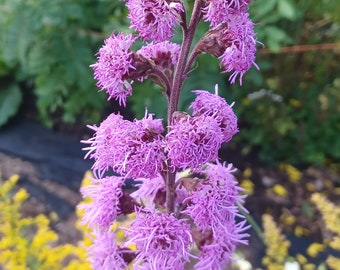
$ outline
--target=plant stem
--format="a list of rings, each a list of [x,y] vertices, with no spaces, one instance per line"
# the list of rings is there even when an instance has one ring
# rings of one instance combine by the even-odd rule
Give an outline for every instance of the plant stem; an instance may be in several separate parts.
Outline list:
[[[187,68],[187,61],[193,39],[197,26],[201,18],[201,14],[202,0],[196,0],[194,6],[188,28],[183,28],[183,37],[182,44],[177,65],[174,72],[174,77],[171,89],[168,98],[168,113],[167,118],[169,127],[172,123],[172,116],[174,112],[178,110],[178,105],[180,93],[184,82],[187,76],[186,72]],[[175,177],[176,171],[170,169],[171,165],[169,160],[167,171],[166,184],[166,205],[167,211],[171,213],[174,209],[176,193],[175,188]]]
[[[260,239],[263,240],[263,232],[261,228],[252,216],[247,213],[243,210],[241,209],[243,208],[239,207],[239,210],[242,215],[245,216],[247,220],[252,227],[255,232]]]

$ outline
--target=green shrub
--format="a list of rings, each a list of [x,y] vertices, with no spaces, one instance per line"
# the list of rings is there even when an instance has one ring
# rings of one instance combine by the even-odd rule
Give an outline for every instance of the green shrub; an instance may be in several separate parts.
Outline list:
[[[40,117],[45,124],[52,125],[51,114],[61,112],[63,121],[72,122],[79,118],[88,121],[97,121],[100,117],[106,95],[98,95],[92,72],[88,65],[95,63],[95,54],[103,39],[109,33],[103,34],[109,29],[124,27],[123,4],[118,1],[93,1],[87,0],[75,1],[59,0],[55,1],[41,0],[0,0],[0,85],[1,89],[0,104],[6,102],[11,104],[12,111],[6,115],[1,114],[0,125],[6,122],[9,117],[14,114],[20,104],[21,95],[13,96],[13,91],[19,88],[33,88]]]

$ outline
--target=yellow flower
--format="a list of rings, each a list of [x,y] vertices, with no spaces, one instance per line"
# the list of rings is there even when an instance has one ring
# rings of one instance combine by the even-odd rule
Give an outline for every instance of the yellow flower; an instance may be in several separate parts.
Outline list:
[[[279,184],[275,184],[272,188],[273,192],[277,195],[283,197],[287,196],[288,192],[287,189],[283,186]]]
[[[336,235],[338,236],[334,236],[333,240],[329,243],[330,247],[336,250],[340,250],[340,235]]]
[[[309,235],[309,231],[305,228],[301,227],[303,226],[297,225],[294,229],[294,234],[299,237],[304,236],[305,236]]]
[[[307,249],[307,254],[312,257],[314,258],[318,256],[319,253],[325,250],[325,245],[318,243],[314,242],[316,243],[312,243]]]
[[[255,185],[253,183],[250,179],[243,179],[240,185],[244,190],[244,193],[248,195],[252,195],[254,193],[254,189]]]
[[[280,217],[280,221],[285,224],[288,225],[293,225],[296,221],[296,220],[295,216],[292,215],[288,213],[283,213]]]
[[[15,174],[8,179],[8,180],[3,183],[0,182],[1,183],[0,196],[6,198],[7,196],[16,184],[19,179],[19,175]]]
[[[285,172],[288,176],[289,180],[293,183],[299,183],[302,177],[302,173],[296,168],[293,166],[289,164],[283,163],[281,163],[279,167],[281,171]]]
[[[303,266],[303,270],[315,270],[316,269],[316,265],[311,263],[309,263]]]
[[[308,263],[308,261],[306,257],[299,253],[299,254],[296,255],[296,258],[298,262],[302,265],[304,265]]]
[[[326,261],[326,263],[330,268],[330,269],[334,270],[338,270],[339,268],[340,263],[340,259],[335,257],[331,255],[329,256],[328,257]]]
[[[13,198],[14,202],[20,202],[18,203],[25,201],[29,196],[29,195],[25,189],[21,188],[14,196]]]
[[[245,178],[249,178],[252,174],[252,170],[250,168],[246,168],[243,172],[243,177]]]

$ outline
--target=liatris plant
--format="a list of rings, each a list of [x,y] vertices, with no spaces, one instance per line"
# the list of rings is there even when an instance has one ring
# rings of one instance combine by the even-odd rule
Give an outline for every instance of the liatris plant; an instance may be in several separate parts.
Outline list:
[[[197,97],[190,106],[191,114],[178,110],[178,103],[183,83],[190,74],[192,66],[199,55],[207,53],[220,59],[220,64],[226,73],[230,73],[229,81],[242,83],[242,76],[255,62],[256,41],[253,24],[247,13],[250,0],[196,0],[185,4],[183,0],[127,0],[126,4],[134,34],[114,33],[107,39],[98,53],[98,60],[92,66],[98,87],[108,93],[108,98],[118,100],[121,106],[126,106],[126,99],[133,94],[132,87],[134,82],[150,79],[163,89],[162,93],[167,97],[167,128],[163,128],[163,121],[146,112],[142,120],[126,121],[121,114],[112,113],[98,126],[89,126],[94,132],[94,136],[83,143],[88,144],[86,157],[94,159],[92,184],[81,189],[83,197],[92,199],[92,203],[83,206],[84,214],[82,221],[93,230],[93,244],[87,252],[94,269],[173,269],[178,270],[190,267],[197,269],[222,269],[228,264],[238,244],[246,244],[248,225],[239,210],[244,200],[233,174],[235,170],[232,165],[218,162],[218,151],[223,143],[230,141],[238,131],[237,118],[233,111],[233,104],[229,104],[219,96],[217,85],[214,94],[204,90],[193,90]],[[113,224],[118,217],[135,213],[130,225],[124,228],[126,241],[121,244],[116,244]],[[200,20],[209,24],[209,30],[193,45],[193,40]],[[183,36],[180,44],[171,42],[175,28],[182,30]],[[129,194],[124,187],[126,179],[133,179],[135,190]],[[136,50],[138,38],[143,46]]]

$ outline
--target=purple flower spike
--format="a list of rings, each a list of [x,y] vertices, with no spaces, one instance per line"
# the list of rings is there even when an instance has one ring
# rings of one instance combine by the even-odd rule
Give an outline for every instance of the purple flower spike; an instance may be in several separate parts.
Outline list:
[[[127,265],[122,256],[122,252],[119,248],[116,243],[115,232],[105,232],[98,230],[94,230],[94,243],[88,249],[88,256],[89,256],[88,260],[91,264],[94,270],[119,270],[126,269]]]
[[[80,208],[84,209],[84,214],[82,218],[82,224],[88,224],[89,228],[93,228],[97,226],[102,229],[108,229],[112,224],[120,213],[119,199],[121,198],[123,194],[122,187],[124,183],[124,179],[121,177],[112,176],[97,180],[92,180],[92,184],[88,186],[81,188],[81,193],[84,198],[91,198],[93,202],[86,204],[82,204]]]
[[[254,24],[249,18],[247,13],[237,13],[229,16],[227,21],[226,26],[221,35],[221,39],[223,39],[227,45],[229,44],[223,54],[218,58],[221,60],[220,65],[224,67],[226,72],[233,72],[229,79],[230,83],[235,83],[236,79],[238,75],[240,76],[239,81],[242,86],[242,78],[245,72],[249,70],[253,64],[257,69],[258,67],[255,62],[256,44],[256,40],[254,30]]]
[[[170,39],[173,35],[172,31],[175,25],[179,23],[179,13],[183,11],[183,7],[181,3],[177,2],[173,2],[164,0],[128,0],[127,5],[129,12],[128,16],[131,20],[131,27],[135,28],[139,32],[139,36],[146,40],[152,40],[156,42],[161,42]]]
[[[173,122],[170,127],[170,131],[166,136],[166,150],[168,158],[171,160],[171,166],[184,169],[189,168],[193,170],[198,169],[206,163],[215,160],[217,157],[219,149],[223,141],[223,135],[218,123],[213,117],[203,115],[195,117],[191,117],[187,115]]]
[[[135,69],[133,65],[133,60],[132,53],[130,50],[131,45],[134,43],[135,39],[130,35],[125,36],[121,33],[116,36],[113,34],[108,38],[102,48],[98,51],[97,63],[91,65],[94,71],[94,77],[97,81],[97,85],[101,90],[105,90],[109,95],[109,99],[114,98],[118,100],[120,105],[126,105],[126,98],[132,94],[131,82],[126,81],[130,71]]]
[[[152,119],[151,115],[147,118],[131,122],[123,119],[121,115],[111,114],[108,118],[103,121],[99,127],[89,127],[96,131],[94,137],[84,142],[91,145],[83,150],[90,150],[85,157],[95,158],[93,168],[94,172],[99,175],[99,179],[110,167],[117,173],[125,177],[138,178],[151,178],[156,176],[162,169],[162,164],[165,159],[163,152],[163,137],[160,133],[164,130],[160,119]]]
[[[236,115],[233,111],[232,106],[228,105],[226,101],[222,97],[218,96],[218,87],[216,84],[215,93],[216,94],[212,94],[207,91],[199,90],[193,91],[197,96],[190,106],[193,110],[193,116],[197,116],[204,115],[212,117],[217,121],[220,127],[223,134],[223,141],[226,142],[230,141],[233,136],[238,132],[237,119]]]
[[[172,270],[174,269],[179,270],[184,269],[184,264],[189,261],[190,254],[189,249],[192,243],[192,239],[189,225],[185,223],[185,220],[179,220],[170,214],[159,212],[148,212],[144,213],[140,211],[132,223],[131,228],[125,229],[129,239],[126,244],[135,243],[137,247],[137,255],[132,269]]]

